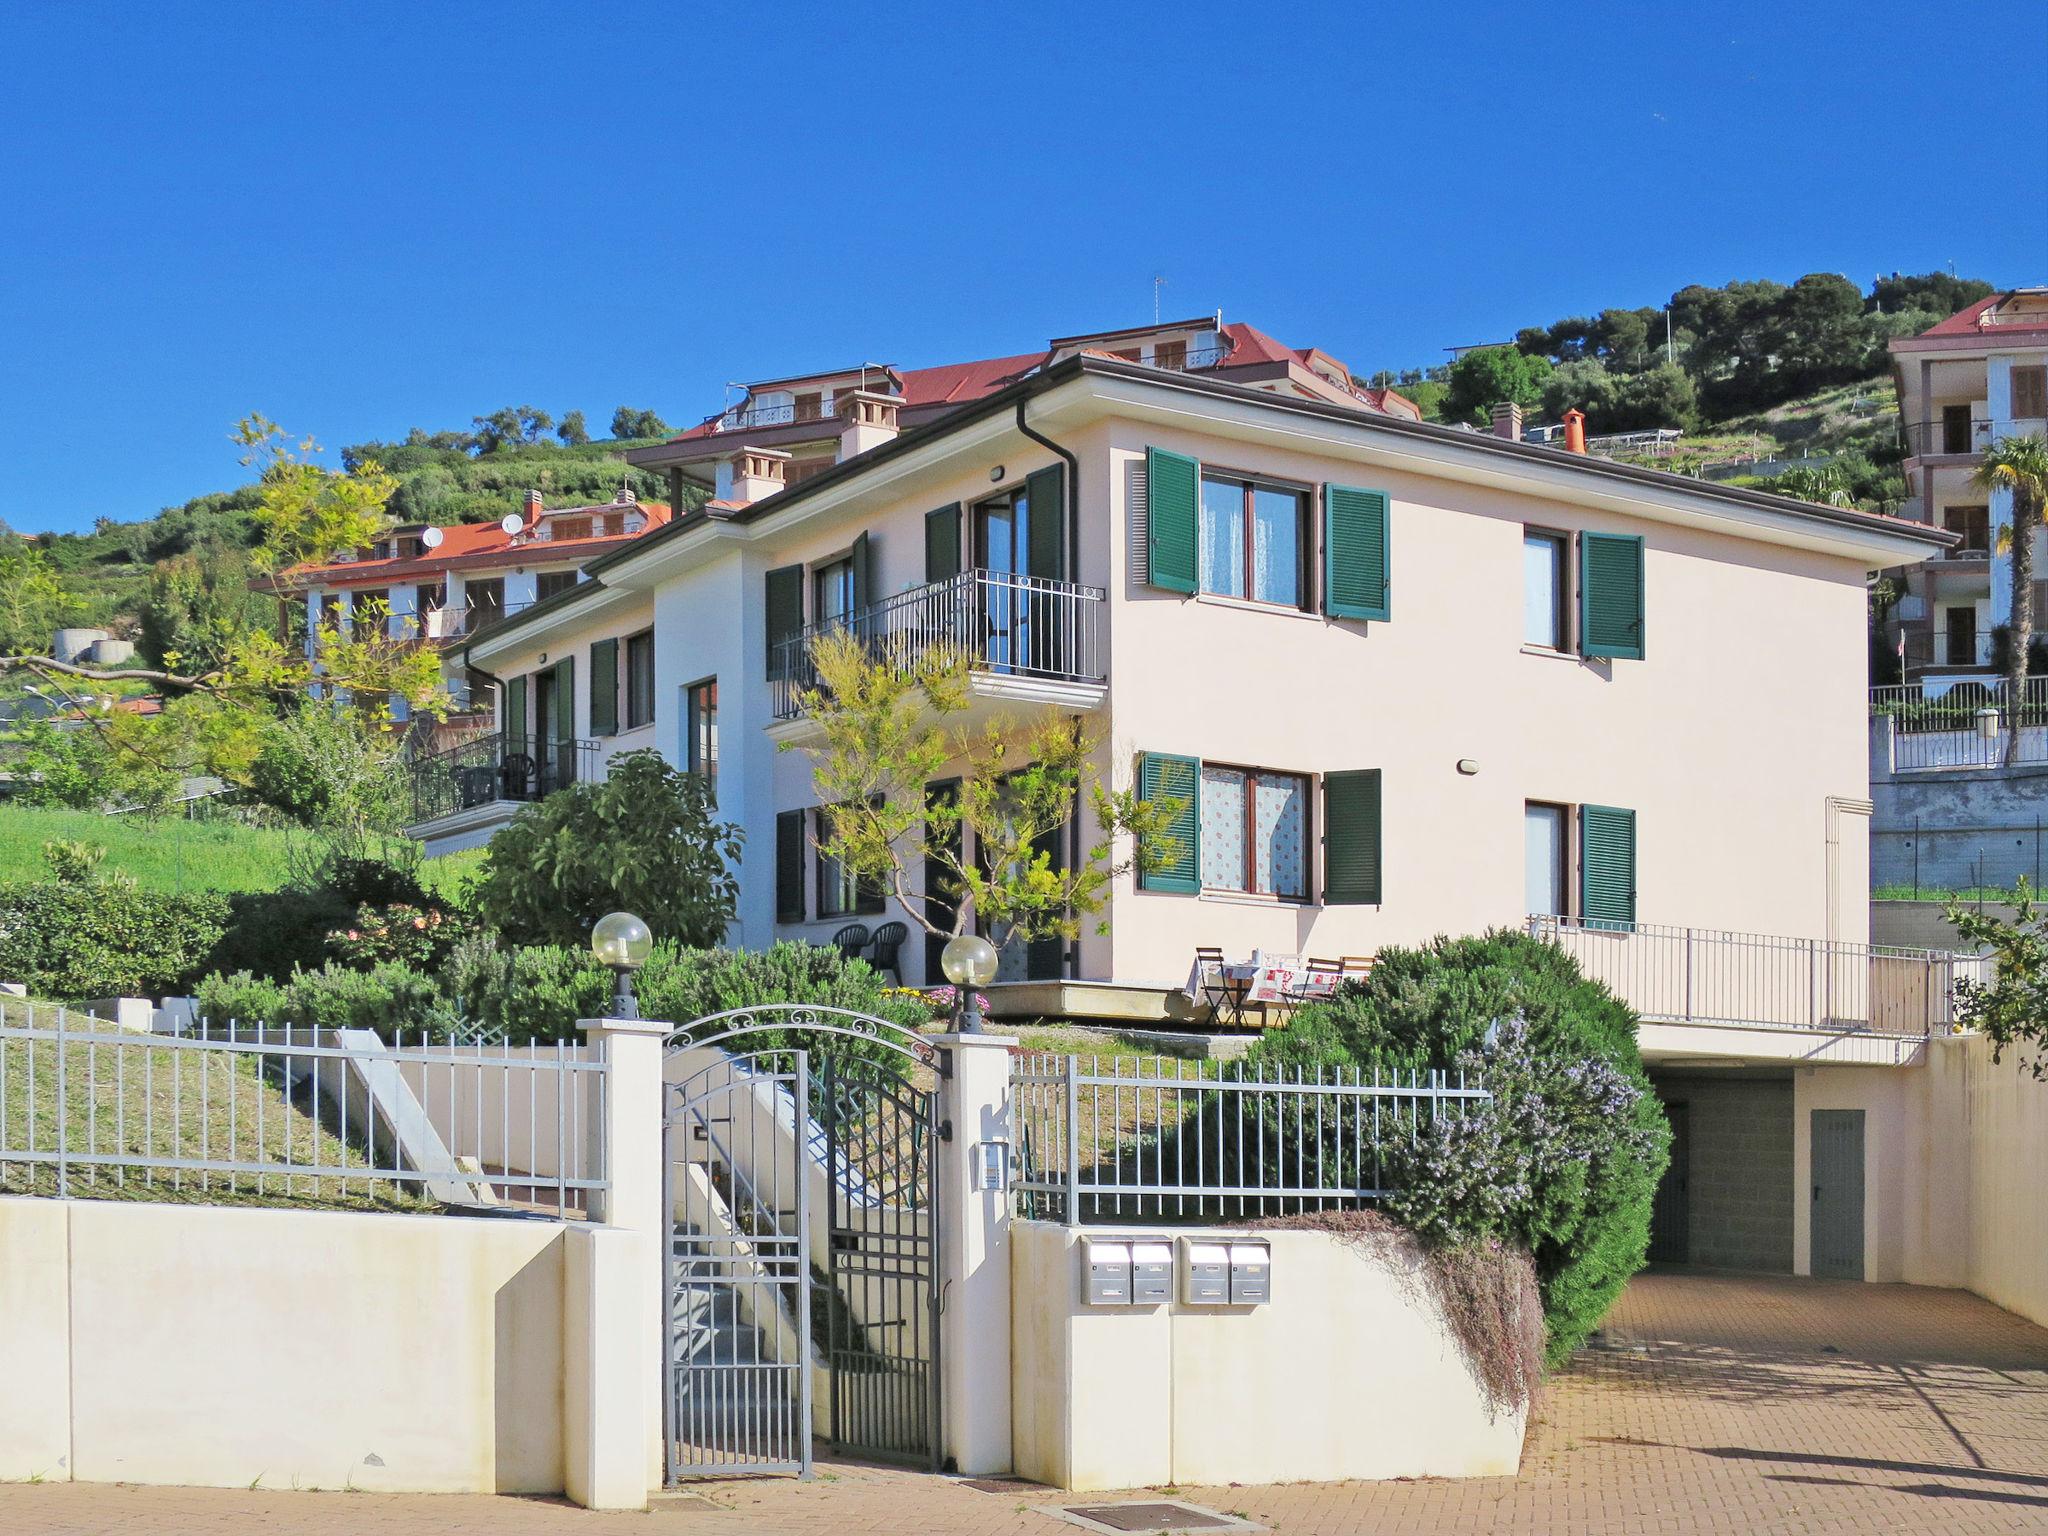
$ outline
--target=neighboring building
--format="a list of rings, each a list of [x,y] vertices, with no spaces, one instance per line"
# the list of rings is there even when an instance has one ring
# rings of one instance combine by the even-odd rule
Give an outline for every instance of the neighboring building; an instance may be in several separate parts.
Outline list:
[[[576,585],[587,563],[616,551],[669,520],[669,506],[639,503],[628,489],[608,503],[547,508],[539,491],[528,491],[523,514],[503,521],[436,527],[414,523],[393,528],[375,544],[325,565],[294,567],[263,587],[305,600],[303,620],[286,613],[287,625],[303,632],[310,653],[322,626],[382,623],[392,638],[414,638],[452,650],[455,645]],[[457,708],[489,708],[462,667],[444,668]],[[393,700],[394,713],[404,718],[404,700]]]
[[[1991,664],[1991,631],[2009,621],[2011,596],[2009,555],[1998,548],[2012,517],[2009,492],[1987,493],[1970,482],[1985,449],[2006,438],[2048,432],[2048,287],[1993,294],[1917,336],[1890,343],[1898,380],[1908,498],[1902,515],[1954,533],[1958,542],[1940,558],[1905,575],[1906,594],[1894,610],[1894,643],[1902,638],[1907,676],[1933,681],[1980,672]],[[2048,598],[2048,570],[2037,563],[2037,607]]]

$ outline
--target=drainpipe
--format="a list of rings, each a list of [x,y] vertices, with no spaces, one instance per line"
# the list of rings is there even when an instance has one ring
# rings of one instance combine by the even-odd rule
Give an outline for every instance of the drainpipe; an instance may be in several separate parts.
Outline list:
[[[1064,482],[1067,524],[1065,545],[1071,574],[1078,572],[1079,500],[1079,462],[1074,453],[1031,427],[1026,418],[1027,399],[1021,396],[1016,403],[1016,427],[1022,435],[1057,455],[1065,463]],[[1081,857],[1080,807],[1078,797],[1069,824],[1068,869],[1078,869]],[[1067,945],[1067,968],[1070,978],[1079,979],[1080,945],[1078,936]],[[1077,717],[1074,727],[1078,733],[1082,726]]]

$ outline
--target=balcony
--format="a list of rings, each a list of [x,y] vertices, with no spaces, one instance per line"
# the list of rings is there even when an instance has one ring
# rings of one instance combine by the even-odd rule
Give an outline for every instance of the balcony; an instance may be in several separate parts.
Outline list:
[[[478,820],[477,812],[498,812],[481,818],[491,825],[510,818],[519,805],[536,801],[559,789],[597,777],[597,742],[540,736],[513,737],[493,731],[415,760],[410,768],[411,815],[408,830],[426,841],[420,829],[449,819]]]
[[[1870,712],[1873,719],[1889,718],[1892,729],[1891,762],[1894,771],[1995,768],[2004,765],[2014,720],[2006,680],[1988,674],[1981,678],[1871,687]],[[2048,675],[2027,678],[2019,710],[2017,763],[2048,762]]]
[[[1954,1021],[1953,998],[1957,979],[1978,976],[1978,960],[1949,952],[1693,928],[1645,925],[1610,927],[1556,916],[1530,916],[1528,931],[1566,951],[1586,975],[1608,987],[1643,1019],[1642,1048],[1651,1062],[1698,1057],[1704,1065],[1731,1058],[1895,1065],[1914,1060],[1928,1035],[1947,1031]]]
[[[2044,435],[2044,422],[2041,418],[1995,419],[1954,417],[1949,419],[1901,423],[1904,452],[1909,459],[1944,459],[1967,460],[1980,455],[1995,442],[2010,437]]]
[[[955,648],[966,656],[976,694],[1085,709],[1099,703],[1106,681],[1106,655],[1102,633],[1103,590],[1067,582],[977,569],[872,604],[844,618],[811,625],[775,646],[771,656],[770,683],[775,720],[783,723],[801,718],[803,695],[819,686],[810,647],[823,634],[851,632],[898,675],[907,675],[923,656],[939,645]]]

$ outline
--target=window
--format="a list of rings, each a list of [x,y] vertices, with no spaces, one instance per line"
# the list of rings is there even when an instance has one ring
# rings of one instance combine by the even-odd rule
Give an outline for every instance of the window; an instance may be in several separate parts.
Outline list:
[[[625,688],[626,728],[630,730],[652,724],[654,717],[655,686],[654,675],[654,638],[651,630],[629,637],[625,642]]]
[[[559,517],[553,520],[551,526],[550,537],[555,540],[585,539],[592,536],[592,519],[588,516],[577,516],[573,517]]]
[[[794,810],[778,813],[776,819],[776,917],[778,922],[802,922],[806,916],[803,883],[805,859],[804,811]]]
[[[469,612],[466,622],[466,632],[472,635],[498,621],[504,613],[504,578],[488,578],[468,581],[465,588],[465,599]]]
[[[822,393],[814,391],[797,394],[794,399],[794,420],[798,422],[811,422],[821,418]]]
[[[536,591],[537,601],[544,601],[574,587],[578,580],[578,573],[574,570],[562,571],[545,571],[538,574]]]
[[[1204,764],[1200,784],[1200,848],[1201,882],[1204,889],[1269,895],[1291,900],[1308,899],[1308,781],[1304,776]]]
[[[1156,343],[1154,350],[1154,365],[1161,368],[1178,370],[1186,368],[1188,349],[1186,339]]]
[[[685,687],[684,728],[685,732],[684,755],[686,769],[715,785],[718,753],[717,718],[718,698],[717,679],[711,678]]]
[[[1302,492],[1205,474],[1201,481],[1200,587],[1203,592],[1299,608],[1304,600],[1303,522],[1306,499]]]
[[[1976,625],[1976,611],[1974,606],[1953,606],[1945,609],[1945,664],[1952,666],[1973,666],[1977,664]]]
[[[2011,405],[2012,416],[2017,419],[2035,419],[2048,417],[2048,365],[2013,366],[2010,377]]]
[[[351,631],[357,640],[371,638],[386,631],[389,612],[389,590],[364,590],[353,593],[351,608]]]
[[[1562,651],[1568,648],[1567,617],[1567,538],[1561,534],[1525,529],[1523,552],[1524,588],[1524,644]]]
[[[1537,915],[1566,915],[1568,911],[1568,810],[1564,805],[1530,802],[1525,805],[1525,913]]]
[[[606,513],[603,520],[603,532],[606,537],[621,536],[626,530],[626,518],[623,512]]]
[[[821,627],[836,622],[844,622],[856,609],[854,560],[848,557],[815,567],[813,574],[814,594],[813,623]]]
[[[1945,528],[1962,536],[1961,542],[1951,554],[1982,553],[1989,550],[1988,505],[1954,505],[1944,509],[1943,519]]]
[[[837,859],[827,853],[825,845],[831,834],[831,810],[820,806],[814,813],[817,854],[818,918],[877,914],[884,909],[883,892],[878,884],[860,880]]]

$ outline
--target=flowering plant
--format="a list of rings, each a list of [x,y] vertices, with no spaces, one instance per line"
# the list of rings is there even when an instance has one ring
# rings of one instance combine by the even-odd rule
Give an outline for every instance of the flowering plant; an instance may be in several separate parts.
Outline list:
[[[382,963],[396,962],[424,970],[437,966],[458,935],[459,923],[442,909],[398,903],[380,907],[366,903],[358,907],[356,917],[347,928],[330,932],[326,943],[340,962],[353,968],[367,969]]]
[[[933,1020],[949,1018],[953,1012],[958,989],[950,984],[927,988],[900,987],[885,989],[885,996],[895,996],[916,999],[931,1009]],[[976,993],[971,996],[974,1007],[985,1015],[991,1005],[985,994]]]

